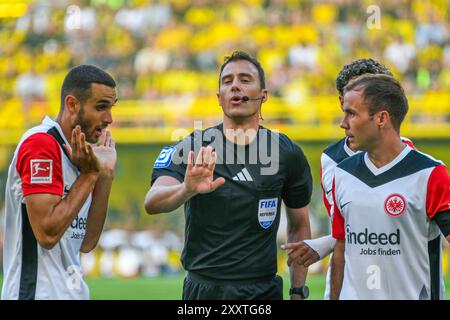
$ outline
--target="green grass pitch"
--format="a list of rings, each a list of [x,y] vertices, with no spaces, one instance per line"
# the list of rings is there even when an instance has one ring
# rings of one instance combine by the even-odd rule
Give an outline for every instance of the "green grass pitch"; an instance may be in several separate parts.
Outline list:
[[[180,300],[184,275],[178,275],[180,276],[168,277],[142,278],[125,279],[115,278],[86,278],[91,292],[91,299],[96,300]],[[307,283],[310,288],[310,300],[322,300],[325,286],[325,277],[322,275],[309,275],[307,281]],[[289,279],[288,275],[283,275],[284,281],[284,298],[289,299],[288,293],[289,287]],[[446,277],[446,287],[450,288],[450,276]],[[450,301],[450,294],[449,289],[446,292],[446,299]],[[2,283],[2,278],[0,275],[0,286]]]

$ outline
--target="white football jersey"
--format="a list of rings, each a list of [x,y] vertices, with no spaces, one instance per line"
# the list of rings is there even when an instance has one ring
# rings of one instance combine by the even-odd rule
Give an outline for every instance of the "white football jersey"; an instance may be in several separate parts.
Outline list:
[[[332,233],[334,238],[345,241],[345,264],[343,284],[339,299],[439,299],[443,297],[441,261],[441,236],[439,226],[432,220],[437,213],[450,212],[450,178],[445,166],[440,162],[407,146],[391,163],[378,169],[369,159],[367,153],[360,153],[343,161],[336,167],[333,191],[334,202],[332,224]]]
[[[87,218],[92,199],[92,193],[88,197],[77,216],[69,226],[60,240],[53,248],[47,249],[40,246],[35,237],[30,224],[24,199],[25,195],[40,193],[54,194],[65,197],[78,176],[79,171],[65,154],[61,144],[68,144],[58,123],[46,117],[42,124],[27,131],[19,142],[9,169],[6,190],[6,215],[4,235],[3,264],[4,279],[1,299],[89,299],[89,290],[83,279],[80,261],[80,248],[85,235]]]
[[[333,204],[332,189],[335,167],[341,162],[349,157],[354,155],[360,151],[355,152],[348,147],[347,142],[347,137],[344,138],[326,148],[321,156],[321,166],[320,168],[321,184],[323,192],[323,202],[327,210],[329,216],[332,217],[333,209],[332,211]],[[324,299],[329,300],[330,298],[331,262],[332,255],[330,255],[330,261],[327,272],[326,279],[326,284],[324,296]],[[402,136],[401,138],[403,142],[414,149],[415,148],[411,140]]]
[[[333,204],[332,189],[332,184],[334,176],[334,171],[337,165],[342,161],[356,153],[347,146],[347,137],[346,137],[331,145],[325,149],[321,156],[321,166],[320,170],[321,180],[321,184],[323,191],[323,201],[329,215],[331,218],[332,212],[331,208]]]
[[[321,156],[321,165],[320,170],[321,180],[321,184],[323,191],[323,201],[328,213],[331,218],[332,214],[332,210],[333,203],[332,190],[332,186],[334,175],[334,171],[337,165],[344,160],[349,157],[354,155],[360,151],[353,152],[347,145],[347,137],[346,137],[331,145],[324,150]],[[402,142],[414,149],[415,148],[411,140],[405,137],[401,137]]]

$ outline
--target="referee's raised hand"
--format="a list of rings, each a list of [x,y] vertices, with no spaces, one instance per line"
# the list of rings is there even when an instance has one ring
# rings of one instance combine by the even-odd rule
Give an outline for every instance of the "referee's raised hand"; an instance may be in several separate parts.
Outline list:
[[[193,151],[190,151],[188,157],[188,162],[184,182],[187,192],[192,194],[203,193],[208,193],[213,191],[225,183],[225,179],[221,177],[214,180],[214,171],[217,157],[211,146],[206,147],[202,147],[199,152],[194,163],[195,155]]]

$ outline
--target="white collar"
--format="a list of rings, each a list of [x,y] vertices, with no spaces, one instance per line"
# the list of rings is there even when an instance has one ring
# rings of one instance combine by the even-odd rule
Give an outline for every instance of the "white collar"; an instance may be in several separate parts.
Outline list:
[[[369,158],[367,151],[364,155],[364,160],[367,167],[375,176],[377,176],[387,171],[393,167],[398,163],[403,160],[406,156],[412,149],[412,148],[407,145],[405,145],[405,147],[399,155],[389,163],[379,168],[377,168]]]
[[[71,146],[70,145],[66,139],[66,138],[59,124],[48,116],[45,116],[45,117],[42,122],[43,125],[51,127],[55,127],[58,131],[60,135],[64,141],[67,146]]]
[[[349,148],[347,143],[348,141],[348,137],[346,137],[344,143],[344,150],[347,154],[348,156],[352,156],[360,152],[359,150],[355,152]]]

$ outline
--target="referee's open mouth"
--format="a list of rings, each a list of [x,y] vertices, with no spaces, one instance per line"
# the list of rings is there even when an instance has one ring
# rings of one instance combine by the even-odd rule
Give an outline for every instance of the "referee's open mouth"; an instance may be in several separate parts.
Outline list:
[[[237,105],[241,103],[242,101],[242,97],[240,96],[233,96],[230,101],[231,101],[232,104]]]

